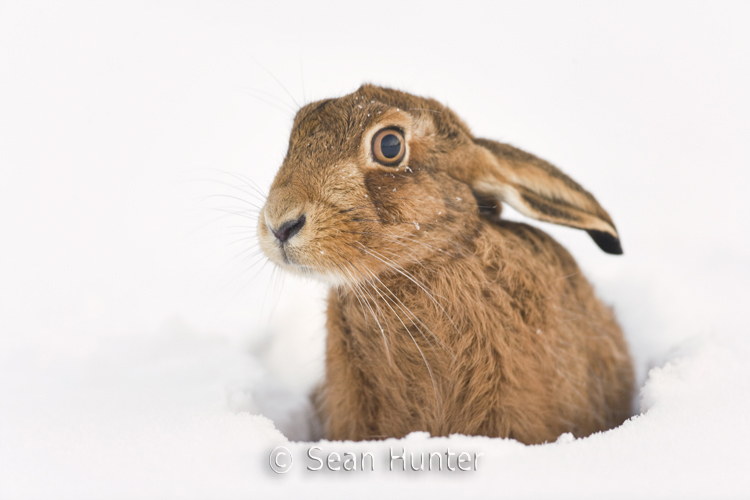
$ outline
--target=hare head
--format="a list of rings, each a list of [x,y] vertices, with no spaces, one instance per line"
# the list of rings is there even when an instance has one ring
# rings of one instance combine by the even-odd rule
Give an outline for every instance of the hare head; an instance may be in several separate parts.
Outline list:
[[[423,260],[441,249],[437,241],[468,236],[482,218],[499,214],[500,202],[505,202],[523,214],[536,219],[586,230],[604,252],[622,254],[618,234],[610,217],[590,193],[551,164],[511,146],[477,138],[454,112],[434,100],[372,85],[364,85],[355,92],[342,97],[315,102],[302,107],[295,117],[287,153],[259,217],[258,234],[263,251],[275,264],[294,273],[313,276],[337,284],[371,279],[363,270],[376,275],[393,266],[406,264],[406,260]],[[408,246],[409,252],[393,251],[411,240],[424,243]]]

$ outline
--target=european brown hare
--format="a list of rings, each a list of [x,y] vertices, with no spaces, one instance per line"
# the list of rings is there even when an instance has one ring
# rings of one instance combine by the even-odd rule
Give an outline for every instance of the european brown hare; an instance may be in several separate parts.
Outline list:
[[[287,153],[260,214],[258,234],[263,251],[277,265],[291,272],[324,280],[332,284],[328,302],[325,383],[317,397],[327,439],[356,440],[401,437],[412,431],[429,431],[433,436],[459,434],[510,437],[525,443],[550,442],[566,431],[580,437],[618,425],[629,416],[634,380],[628,348],[612,313],[597,297],[570,254],[541,229],[499,218],[501,201],[529,217],[586,230],[605,253],[621,254],[618,234],[610,217],[590,193],[549,163],[506,144],[476,138],[458,116],[437,101],[366,84],[350,95],[307,104],[296,114]]]

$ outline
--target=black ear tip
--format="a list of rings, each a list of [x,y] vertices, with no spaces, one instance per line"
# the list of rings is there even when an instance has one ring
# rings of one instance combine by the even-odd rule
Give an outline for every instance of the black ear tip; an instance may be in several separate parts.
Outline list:
[[[618,238],[609,233],[596,230],[587,230],[587,232],[598,246],[605,252],[610,254],[619,255],[623,254],[622,246]]]

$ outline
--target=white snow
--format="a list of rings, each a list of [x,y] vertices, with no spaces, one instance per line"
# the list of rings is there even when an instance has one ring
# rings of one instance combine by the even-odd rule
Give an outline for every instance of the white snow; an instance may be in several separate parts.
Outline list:
[[[628,3],[624,4],[407,4],[295,3],[156,3],[4,2],[0,11],[0,498],[263,498],[268,497],[329,498],[342,494],[381,499],[419,492],[421,498],[737,498],[750,496],[750,332],[745,311],[750,300],[750,147],[750,37],[747,4]],[[606,256],[580,231],[540,224],[571,250],[603,298],[615,307],[635,356],[641,392],[634,404],[638,414],[619,428],[584,439],[561,436],[557,442],[530,447],[508,440],[463,437],[433,438],[417,432],[402,440],[361,443],[306,442],[319,433],[305,397],[322,376],[325,286],[280,274],[256,252],[253,214],[284,155],[295,104],[349,92],[365,81],[394,86],[446,102],[480,135],[510,142],[552,161],[595,194],[616,221],[626,254],[621,257]],[[390,453],[447,452],[480,454],[477,471],[388,471]],[[369,452],[375,457],[375,472],[307,471],[309,447],[318,446],[320,455]],[[269,467],[269,452],[284,445],[295,458],[289,474],[277,475]],[[523,219],[506,206],[503,216]]]

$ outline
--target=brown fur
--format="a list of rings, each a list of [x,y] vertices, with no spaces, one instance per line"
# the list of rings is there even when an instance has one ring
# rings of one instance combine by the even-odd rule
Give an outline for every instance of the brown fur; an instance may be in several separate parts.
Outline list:
[[[321,278],[334,284],[329,297],[325,386],[319,397],[328,439],[361,439],[400,437],[418,429],[436,435],[461,434],[511,437],[528,444],[550,441],[566,431],[582,437],[618,425],[629,416],[634,376],[627,347],[612,312],[598,300],[570,254],[540,229],[500,219],[500,200],[535,218],[587,230],[604,250],[620,254],[619,239],[612,220],[590,193],[547,162],[505,144],[474,138],[469,129],[453,112],[436,101],[366,84],[351,95],[309,104],[298,112],[291,134],[289,150],[262,211],[257,232],[264,252],[278,265],[295,273]],[[371,137],[385,126],[401,128],[408,146],[405,158],[398,167],[384,167],[373,160],[370,150]],[[304,214],[307,220],[299,233],[282,246],[270,231]]]

